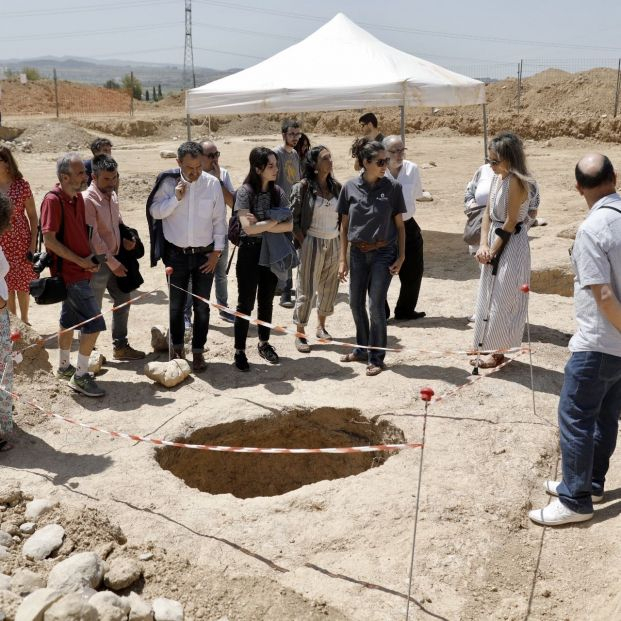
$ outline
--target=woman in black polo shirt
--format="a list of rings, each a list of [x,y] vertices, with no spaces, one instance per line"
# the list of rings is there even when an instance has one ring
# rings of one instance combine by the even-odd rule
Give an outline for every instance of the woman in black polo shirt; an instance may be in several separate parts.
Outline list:
[[[405,233],[401,215],[406,209],[400,184],[384,177],[389,158],[381,142],[363,140],[358,145],[357,160],[362,170],[361,174],[345,183],[339,196],[338,212],[341,216],[339,278],[343,282],[350,270],[350,306],[356,327],[356,341],[357,345],[386,348],[387,339],[385,300],[392,276],[398,274],[404,259],[405,245]],[[366,375],[371,376],[379,374],[384,368],[385,351],[356,347],[353,352],[342,357],[341,362],[361,361],[367,363]],[[347,254],[348,244],[351,244],[350,256],[351,268],[348,267]],[[367,291],[369,300],[370,318],[367,312]]]

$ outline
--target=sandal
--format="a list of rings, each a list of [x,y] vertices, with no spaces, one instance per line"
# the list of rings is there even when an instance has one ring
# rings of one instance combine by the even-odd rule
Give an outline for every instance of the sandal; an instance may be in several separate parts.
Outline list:
[[[367,362],[366,358],[362,358],[353,353],[349,353],[340,357],[340,362],[346,362],[344,363],[355,362]]]
[[[7,452],[13,449],[15,445],[13,445],[6,440],[2,439],[0,439],[0,453],[3,452]]]
[[[370,365],[367,366],[366,371],[366,375],[369,376],[375,376],[379,374],[383,371],[383,367],[370,364]]]
[[[507,359],[503,354],[498,358],[492,355],[487,358],[481,358],[477,366],[477,359],[475,358],[469,361],[471,366],[480,368],[485,369],[490,369],[495,368],[504,363]]]

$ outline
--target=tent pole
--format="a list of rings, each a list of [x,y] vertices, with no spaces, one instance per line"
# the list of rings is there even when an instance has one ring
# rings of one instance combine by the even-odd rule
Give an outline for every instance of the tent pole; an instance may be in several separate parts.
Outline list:
[[[188,141],[191,141],[191,126],[190,115],[188,114],[187,113],[186,117],[187,135]]]
[[[400,107],[400,129],[401,139],[404,146],[405,146],[405,106],[403,105],[401,106]]]
[[[488,147],[488,130],[487,115],[486,104],[482,104],[483,118],[483,131],[484,153],[484,161],[487,157]]]

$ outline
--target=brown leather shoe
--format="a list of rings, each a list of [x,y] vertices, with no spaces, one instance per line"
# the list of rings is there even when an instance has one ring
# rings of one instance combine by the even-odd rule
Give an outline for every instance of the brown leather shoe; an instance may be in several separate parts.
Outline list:
[[[207,369],[207,364],[202,353],[193,353],[193,358],[192,367],[194,372],[201,372]]]
[[[178,359],[185,360],[185,351],[182,347],[182,349],[176,349],[174,347],[170,353],[170,359]]]
[[[143,359],[145,356],[145,352],[140,351],[133,348],[128,344],[120,347],[114,347],[113,354],[113,358],[116,360],[126,361]]]

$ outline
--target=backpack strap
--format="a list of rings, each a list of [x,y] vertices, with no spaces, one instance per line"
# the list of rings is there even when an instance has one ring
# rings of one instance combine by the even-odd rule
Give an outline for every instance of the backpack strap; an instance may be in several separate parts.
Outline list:
[[[62,194],[55,189],[54,189],[47,192],[44,199],[51,194],[57,197],[60,205],[60,223],[59,230],[56,235],[56,239],[62,243],[64,240],[64,202]],[[39,221],[38,229],[37,246],[38,251],[40,251],[43,240],[43,236],[40,222]],[[60,273],[62,268],[62,257],[56,255],[56,264],[57,272]]]
[[[617,213],[621,214],[621,210],[616,208],[609,205],[604,205],[599,208],[600,209],[610,209],[617,212]]]

